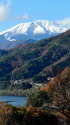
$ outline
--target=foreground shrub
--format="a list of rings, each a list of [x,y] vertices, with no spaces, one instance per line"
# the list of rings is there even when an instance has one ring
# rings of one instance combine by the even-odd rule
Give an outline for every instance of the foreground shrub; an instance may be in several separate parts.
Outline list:
[[[27,101],[27,105],[32,105],[34,107],[40,107],[45,103],[48,101],[49,101],[49,97],[47,93],[48,92],[42,91],[38,91],[37,93],[30,95]]]
[[[58,123],[57,118],[53,115],[49,114],[48,115],[46,111],[43,111],[43,110],[39,108],[40,109],[35,109],[31,107],[23,107],[25,108],[11,106],[7,106],[1,109],[3,111],[1,112],[0,113],[1,114],[0,117],[1,121],[1,125],[58,125]]]

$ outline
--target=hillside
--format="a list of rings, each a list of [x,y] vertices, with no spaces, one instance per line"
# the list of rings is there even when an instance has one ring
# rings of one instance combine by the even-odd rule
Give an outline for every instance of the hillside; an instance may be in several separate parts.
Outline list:
[[[8,54],[8,51],[4,50],[0,50],[0,57],[6,54]]]
[[[47,92],[49,91],[52,92],[53,89],[53,93],[58,91],[56,91],[57,87],[61,87],[62,86],[63,89],[65,89],[65,91],[70,92],[66,90],[69,89],[70,90],[70,65],[64,69],[60,74],[56,75],[56,77],[54,77],[54,79],[49,82],[44,89]],[[56,87],[54,88],[54,86]],[[67,88],[67,89],[64,88]],[[59,84],[59,85],[58,85]],[[59,88],[58,89],[59,89]],[[60,91],[60,90],[59,91]],[[62,93],[61,94],[62,94]]]
[[[50,107],[54,107],[54,109],[58,111],[64,115],[68,118],[70,118],[70,109],[69,111],[70,103],[70,66],[66,67],[62,72],[63,73],[61,73],[54,78],[54,79],[49,82],[45,89],[45,91],[49,93],[50,97],[50,100],[52,97],[52,106]],[[53,91],[53,96],[52,94]]]
[[[41,89],[35,93],[34,93],[31,95],[29,97],[27,101],[27,106],[32,106],[37,108],[42,107],[42,109],[46,110],[44,111],[52,112],[53,115],[54,113],[57,117],[59,121],[60,125],[69,125],[70,123],[70,64],[69,66],[65,68],[62,72],[55,77],[49,82],[45,85],[47,86],[43,88],[39,88]]]
[[[14,48],[16,49],[12,49],[12,51],[9,51],[9,53],[5,55],[1,56],[0,61],[0,80],[21,79],[26,79],[33,78],[34,81],[40,82],[47,81],[48,76],[49,77],[53,77],[60,72],[67,66],[70,64],[70,35],[70,30],[68,30],[68,31],[60,35],[56,36],[46,39],[41,40],[37,43],[33,44],[27,44],[23,46],[22,44],[21,46]],[[42,80],[38,80],[41,78],[42,78]],[[67,35],[64,35],[65,34]]]
[[[7,50],[12,49],[20,45],[26,44],[29,43],[35,43],[39,40],[28,39],[24,39],[22,40],[10,41],[6,41],[8,42],[2,43],[0,41],[0,49],[2,49]],[[2,40],[1,39],[1,41],[2,41]]]

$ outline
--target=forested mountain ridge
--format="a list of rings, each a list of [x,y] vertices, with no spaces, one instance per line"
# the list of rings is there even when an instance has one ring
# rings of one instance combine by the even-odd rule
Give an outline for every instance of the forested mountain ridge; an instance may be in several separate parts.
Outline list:
[[[46,78],[50,76],[53,77],[60,72],[67,66],[70,64],[70,30],[68,30],[68,31],[64,33],[57,36],[56,36],[46,39],[41,40],[37,43],[33,44],[28,44],[19,46],[14,49],[7,51],[9,52],[5,54],[7,55],[2,55],[0,59],[0,80],[20,79],[26,79],[33,78],[35,81],[40,82],[41,82],[48,79]],[[38,79],[42,78],[42,80],[41,81]],[[48,74],[49,71],[49,76]],[[58,69],[58,73],[57,71]]]
[[[6,50],[0,50],[0,57],[6,54],[8,54],[8,51]]]

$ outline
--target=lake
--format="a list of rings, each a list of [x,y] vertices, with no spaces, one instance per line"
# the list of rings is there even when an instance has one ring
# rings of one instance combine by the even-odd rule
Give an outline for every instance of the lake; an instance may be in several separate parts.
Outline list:
[[[23,97],[11,96],[0,96],[0,102],[7,102],[7,104],[11,104],[15,106],[25,106],[27,99],[27,97]]]

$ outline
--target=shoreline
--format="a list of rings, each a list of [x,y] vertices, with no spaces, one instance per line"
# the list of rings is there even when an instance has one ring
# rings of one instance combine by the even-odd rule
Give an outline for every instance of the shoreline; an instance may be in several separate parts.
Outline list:
[[[7,90],[0,90],[0,96],[13,96],[24,97],[28,97],[30,95],[27,93],[23,91],[25,90],[15,90],[17,91],[11,90],[13,91]]]

